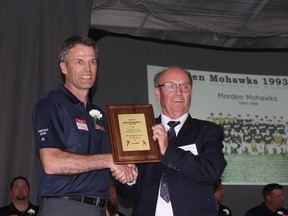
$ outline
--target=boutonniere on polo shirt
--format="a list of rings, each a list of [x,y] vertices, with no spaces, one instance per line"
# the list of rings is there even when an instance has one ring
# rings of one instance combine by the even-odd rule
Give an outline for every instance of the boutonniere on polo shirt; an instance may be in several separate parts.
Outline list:
[[[34,209],[30,209],[26,212],[30,215],[28,216],[32,216],[36,214],[34,213],[36,213]]]
[[[225,215],[229,215],[230,213],[228,209],[223,209],[223,211]]]
[[[96,129],[100,130],[105,131],[104,127],[103,126],[103,121],[102,117],[103,117],[102,113],[98,110],[92,109],[89,113],[93,120],[95,128]]]

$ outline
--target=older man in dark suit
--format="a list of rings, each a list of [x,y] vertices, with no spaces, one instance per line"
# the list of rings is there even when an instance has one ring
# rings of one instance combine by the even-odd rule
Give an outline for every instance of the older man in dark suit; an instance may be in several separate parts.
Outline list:
[[[155,120],[157,124],[153,126],[153,139],[158,142],[162,156],[161,163],[156,163],[140,164],[137,166],[138,172],[138,177],[135,184],[130,184],[124,185],[118,184],[119,193],[126,197],[135,196],[132,216],[189,216],[193,215],[198,216],[217,216],[214,194],[214,183],[222,174],[226,165],[226,162],[222,151],[223,131],[221,127],[211,122],[195,119],[190,116],[189,111],[192,93],[192,79],[190,73],[183,69],[177,66],[173,66],[166,69],[154,76],[155,95],[160,102],[162,110],[162,114]],[[202,99],[205,100],[205,94]]]

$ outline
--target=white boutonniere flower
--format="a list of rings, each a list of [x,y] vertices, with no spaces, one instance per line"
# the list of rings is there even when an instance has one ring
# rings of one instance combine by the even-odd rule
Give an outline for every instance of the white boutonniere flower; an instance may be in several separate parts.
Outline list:
[[[228,209],[223,209],[223,212],[226,214],[224,215],[229,215],[230,213]]]
[[[36,213],[35,210],[31,209],[30,208],[27,212],[30,216],[34,215]]]
[[[101,130],[105,132],[105,128],[104,130],[102,119],[103,115],[99,110],[92,109],[89,113],[92,118],[94,123],[95,129]]]
[[[283,215],[284,213],[281,211],[277,211],[278,216],[279,215]]]
[[[103,116],[99,110],[92,109],[89,113],[92,118],[93,118],[95,124],[96,123],[98,119],[99,121]]]

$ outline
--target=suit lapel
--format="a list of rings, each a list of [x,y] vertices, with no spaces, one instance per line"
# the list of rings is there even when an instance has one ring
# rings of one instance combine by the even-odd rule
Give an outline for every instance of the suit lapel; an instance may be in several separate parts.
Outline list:
[[[175,145],[177,146],[181,146],[181,144],[185,143],[184,145],[186,145],[187,144],[184,142],[186,138],[189,138],[190,142],[192,140],[196,140],[199,128],[198,130],[197,125],[196,127],[197,122],[193,120],[190,114],[189,114],[187,119],[179,132],[176,139]],[[161,123],[161,115],[156,118],[156,123],[159,124]]]
[[[190,140],[188,141],[195,140],[196,140],[198,132],[197,134],[198,129],[195,125],[195,122],[189,114],[187,119],[184,124],[181,128],[177,136],[175,144],[177,145],[175,146],[187,145],[188,143],[184,140],[188,138]]]

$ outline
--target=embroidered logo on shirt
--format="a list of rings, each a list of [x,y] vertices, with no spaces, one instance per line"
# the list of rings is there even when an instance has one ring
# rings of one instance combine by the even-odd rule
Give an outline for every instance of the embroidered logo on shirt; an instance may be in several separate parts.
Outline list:
[[[83,120],[81,119],[75,118],[75,121],[77,126],[79,130],[82,130],[89,131],[88,128],[86,121],[87,120]]]
[[[105,130],[103,126],[99,124],[96,123],[95,125],[95,129],[104,131],[105,133]]]
[[[44,128],[46,129],[41,129],[37,131],[40,136],[42,136],[47,135],[48,129],[49,128]]]
[[[39,141],[44,142],[47,140],[45,140],[45,136],[48,134],[46,133],[50,130],[47,128],[43,129],[40,129],[37,131],[39,135],[41,138],[42,139]]]

